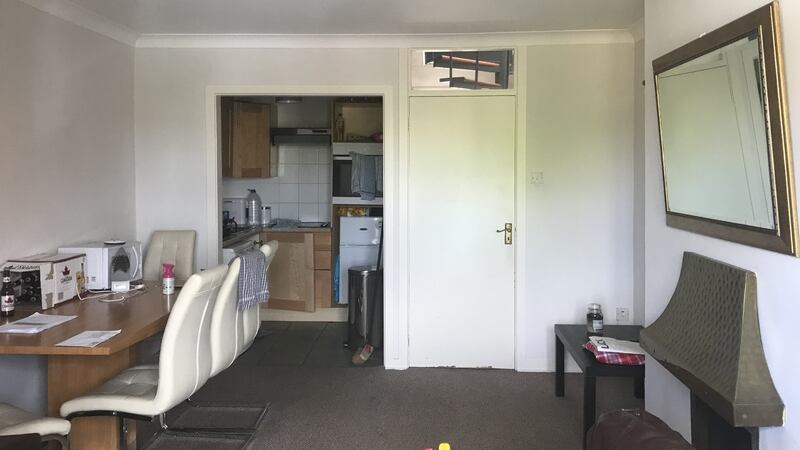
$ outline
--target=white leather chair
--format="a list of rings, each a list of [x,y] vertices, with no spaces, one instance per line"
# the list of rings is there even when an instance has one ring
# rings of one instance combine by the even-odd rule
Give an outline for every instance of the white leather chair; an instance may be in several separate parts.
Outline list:
[[[111,415],[120,417],[120,447],[125,448],[124,418],[147,420],[159,417],[164,428],[165,413],[188,398],[205,384],[209,377],[211,368],[210,347],[210,317],[228,268],[225,264],[191,276],[180,291],[171,311],[163,336],[158,366],[137,366],[124,371],[89,394],[65,402],[60,409],[61,415],[68,419],[85,416]]]
[[[68,449],[69,447],[66,437],[70,431],[71,425],[69,421],[60,418],[42,417],[33,414],[5,403],[0,403],[0,436],[4,436],[24,434],[39,434],[43,440],[56,440],[60,442],[62,449]]]
[[[153,232],[145,254],[143,273],[145,280],[160,280],[163,272],[163,263],[173,264],[177,283],[181,283],[187,280],[194,272],[193,268],[196,237],[196,232],[192,230],[184,230],[168,231],[161,230]]]
[[[244,310],[240,309],[238,303],[238,286],[241,264],[240,259],[236,258],[231,262],[225,279],[220,289],[218,298],[212,314],[211,325],[211,348],[212,366],[211,373],[212,377],[230,366],[235,360],[240,355],[252,345],[260,326],[260,307],[255,307]],[[278,241],[270,241],[259,249],[266,255],[266,269],[268,269],[278,247]]]
[[[241,333],[237,332],[237,326],[240,322],[240,317],[241,312],[238,307],[238,287],[241,264],[240,258],[235,258],[231,263],[218,295],[211,318],[211,367],[210,376],[213,377],[230,366],[238,355],[237,351]]]
[[[240,332],[242,337],[241,342],[237,350],[237,356],[242,354],[252,345],[258,333],[261,323],[260,315],[261,307],[254,307],[242,312],[241,317],[241,326],[236,328],[241,330]],[[260,249],[266,256],[266,270],[268,270],[272,260],[277,252],[279,247],[278,241],[273,240],[262,246]]]

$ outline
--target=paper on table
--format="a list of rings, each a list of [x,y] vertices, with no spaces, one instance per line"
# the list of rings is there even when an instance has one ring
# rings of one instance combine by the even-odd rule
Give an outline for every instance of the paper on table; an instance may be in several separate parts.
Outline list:
[[[58,346],[85,347],[94,347],[106,341],[121,332],[121,330],[97,331],[91,330],[87,330],[55,345]]]
[[[41,314],[37,312],[29,316],[14,322],[0,326],[0,333],[36,334],[78,317],[75,315],[57,315]]]
[[[645,353],[637,342],[623,340],[600,336],[591,336],[590,340],[599,352],[606,352],[644,355]]]

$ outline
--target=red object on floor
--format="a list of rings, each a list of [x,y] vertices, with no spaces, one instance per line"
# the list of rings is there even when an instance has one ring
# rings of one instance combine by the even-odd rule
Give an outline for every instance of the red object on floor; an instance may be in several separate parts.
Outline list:
[[[593,353],[597,361],[605,364],[626,365],[644,365],[645,361],[645,356],[636,354],[628,354],[608,352],[599,352],[591,342],[587,342],[582,347]]]

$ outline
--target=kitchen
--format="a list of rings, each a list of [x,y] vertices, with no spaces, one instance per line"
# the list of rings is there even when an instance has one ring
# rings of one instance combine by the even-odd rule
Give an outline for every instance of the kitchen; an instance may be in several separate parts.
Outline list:
[[[351,295],[348,285],[348,270],[353,267],[378,265],[383,213],[382,159],[383,147],[383,106],[381,97],[273,96],[219,96],[219,125],[221,169],[220,195],[223,263],[259,243],[276,240],[281,247],[269,269],[270,302],[268,308],[262,311],[262,320],[345,322],[348,316],[348,305]]]

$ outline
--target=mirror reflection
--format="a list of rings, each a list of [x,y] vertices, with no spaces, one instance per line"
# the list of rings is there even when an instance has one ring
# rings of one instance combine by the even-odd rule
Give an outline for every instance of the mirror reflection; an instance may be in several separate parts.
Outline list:
[[[720,221],[772,230],[777,228],[774,210],[768,128],[765,113],[764,87],[758,34],[753,34],[658,74],[656,78],[667,211]]]

